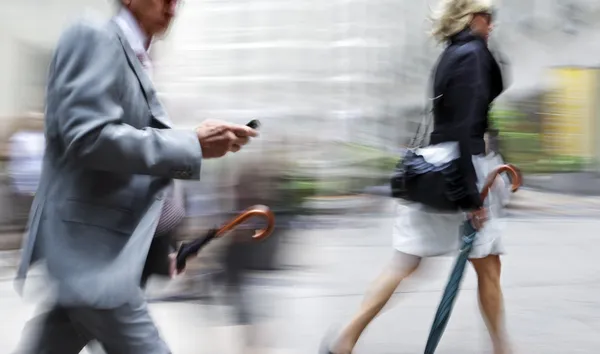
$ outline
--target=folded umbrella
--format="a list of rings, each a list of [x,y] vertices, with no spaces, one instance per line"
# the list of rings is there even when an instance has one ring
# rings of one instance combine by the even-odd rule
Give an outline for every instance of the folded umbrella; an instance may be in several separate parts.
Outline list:
[[[468,258],[473,246],[477,233],[470,221],[465,221],[463,228],[462,245],[458,256],[456,260],[436,313],[427,342],[424,354],[434,354],[447,325],[455,302],[462,279]],[[481,199],[485,200],[493,184],[501,172],[508,172],[510,176],[513,192],[517,191],[521,184],[521,175],[517,168],[513,165],[508,164],[496,167],[489,175],[483,188],[481,194]]]
[[[199,251],[214,239],[232,230],[250,218],[257,216],[264,217],[267,222],[267,226],[263,229],[257,230],[252,239],[259,240],[268,237],[273,231],[275,224],[275,220],[274,215],[270,209],[263,205],[257,205],[247,209],[238,216],[230,221],[220,228],[211,230],[201,237],[188,243],[183,243],[180,247],[176,259],[177,270],[182,271],[186,268],[187,259],[191,257],[196,256]]]

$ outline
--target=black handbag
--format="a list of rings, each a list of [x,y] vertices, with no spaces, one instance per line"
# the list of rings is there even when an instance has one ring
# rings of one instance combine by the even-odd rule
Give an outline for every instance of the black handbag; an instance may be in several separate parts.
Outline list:
[[[433,120],[432,109],[427,109],[416,133],[403,157],[398,163],[391,178],[392,197],[412,202],[420,203],[429,208],[444,212],[459,211],[458,201],[467,195],[467,191],[462,174],[458,165],[458,159],[460,155],[458,151],[458,143],[446,143],[424,146],[429,129]],[[433,98],[434,104],[441,97]]]

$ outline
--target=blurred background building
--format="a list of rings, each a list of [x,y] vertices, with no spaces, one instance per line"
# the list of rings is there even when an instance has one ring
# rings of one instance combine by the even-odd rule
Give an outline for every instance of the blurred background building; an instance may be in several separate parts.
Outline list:
[[[88,11],[93,11],[105,15],[109,14],[110,8],[108,0],[25,0],[13,2],[3,2],[0,14],[0,44],[2,51],[0,58],[0,114],[2,124],[7,123],[10,118],[34,110],[41,110],[43,106],[44,90],[48,67],[54,46],[61,32],[70,21]]]
[[[211,116],[237,120],[256,118],[268,120],[267,128],[295,122],[298,129],[329,136],[351,141],[356,140],[373,145],[388,145],[389,141],[403,141],[405,118],[414,117],[426,100],[426,82],[439,49],[426,37],[428,8],[436,2],[417,2],[405,0],[337,0],[325,2],[313,0],[300,1],[284,0],[196,0],[186,1],[169,37],[154,47],[154,56],[160,69],[155,80],[174,118],[181,124],[193,124],[200,118]],[[548,86],[545,73],[550,66],[565,65],[579,67],[597,66],[600,45],[597,17],[600,13],[600,2],[593,0],[504,0],[499,3],[500,10],[494,44],[510,59],[513,90],[517,96]],[[111,0],[23,0],[3,4],[0,41],[4,50],[0,61],[1,79],[0,116],[9,117],[43,107],[43,89],[47,66],[58,35],[67,23],[87,11],[106,17],[114,11]]]
[[[406,21],[400,18],[409,8],[406,1],[278,1],[199,1],[187,3],[170,36],[156,50],[162,69],[156,80],[172,112],[180,108],[186,112],[176,116],[187,116],[182,122],[193,124],[200,117],[220,117],[236,120],[265,119],[265,129],[284,129],[300,136],[331,137],[347,141],[360,140],[375,145],[380,144],[382,138],[395,140],[403,129],[389,129],[389,123],[396,123],[399,109],[416,99],[423,103],[423,92],[414,88],[428,72],[428,62],[401,54],[408,50],[427,58],[423,36],[410,29],[423,28],[421,16],[406,16]]]

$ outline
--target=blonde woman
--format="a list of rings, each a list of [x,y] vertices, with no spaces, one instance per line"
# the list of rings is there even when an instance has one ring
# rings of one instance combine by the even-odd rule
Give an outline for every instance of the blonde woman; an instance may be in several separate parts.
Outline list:
[[[504,90],[500,67],[488,49],[487,41],[492,29],[493,14],[491,2],[482,0],[442,0],[434,19],[433,36],[446,47],[437,64],[433,81],[433,97],[436,97],[433,107],[434,124],[429,143],[458,142],[460,150],[460,163],[469,194],[460,201],[462,209],[469,211],[466,215],[479,231],[470,260],[477,274],[480,309],[490,334],[495,354],[505,354],[509,353],[504,327],[503,300],[500,282],[500,256],[503,252],[497,215],[502,206],[492,192],[485,202],[479,198],[479,188],[492,166],[485,157],[486,149],[484,138],[488,125],[488,112],[491,102]],[[369,291],[360,309],[341,331],[335,340],[324,343],[321,353],[338,354],[350,354],[366,327],[381,311],[403,279],[415,271],[424,257],[432,257],[457,251],[459,246],[459,228],[465,218],[465,214],[444,214],[432,212],[417,204],[400,206],[394,231],[394,258]]]

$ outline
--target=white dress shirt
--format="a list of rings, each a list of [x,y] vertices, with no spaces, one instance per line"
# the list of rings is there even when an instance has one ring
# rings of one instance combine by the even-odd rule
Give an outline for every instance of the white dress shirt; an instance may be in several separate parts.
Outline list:
[[[149,40],[147,35],[141,29],[137,21],[128,9],[122,8],[118,14],[114,18],[117,24],[123,32],[127,41],[140,60],[148,75],[152,80],[153,69],[148,50],[151,44],[152,39]],[[181,185],[174,180],[168,192],[171,197],[167,198],[173,200],[175,204],[181,205],[185,208],[185,199],[184,192]],[[149,47],[145,47],[147,43]]]
[[[149,76],[151,79],[153,70],[151,61],[148,52],[151,41],[146,34],[144,34],[137,21],[128,9],[122,8],[119,13],[114,17],[117,24],[123,32],[128,43],[141,61]],[[147,43],[149,47],[145,47]]]

